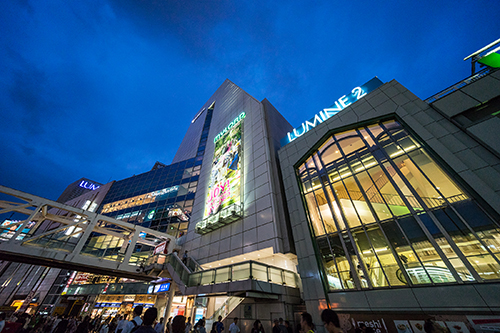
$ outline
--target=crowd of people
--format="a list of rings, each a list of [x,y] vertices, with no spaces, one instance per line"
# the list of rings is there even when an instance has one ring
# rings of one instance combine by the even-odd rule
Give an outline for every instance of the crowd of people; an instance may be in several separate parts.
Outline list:
[[[136,306],[130,319],[126,315],[104,318],[97,316],[93,318],[89,316],[81,317],[61,315],[45,316],[31,316],[25,313],[21,314],[14,313],[8,318],[5,313],[0,313],[0,333],[207,333],[205,326],[207,320],[203,317],[192,326],[191,317],[187,318],[181,315],[169,318],[164,325],[164,317],[157,320],[158,312],[156,308],[149,308],[143,313],[143,306]],[[289,321],[284,321],[283,318],[275,319],[271,333],[315,333],[315,327],[311,314],[304,312],[294,330]],[[342,333],[338,315],[332,309],[324,309],[321,314],[321,318],[326,333]],[[426,320],[424,327],[425,333],[447,333],[447,331],[431,320]],[[226,333],[221,315],[213,324],[209,333]],[[260,320],[255,320],[250,333],[266,333]],[[228,329],[228,333],[240,333],[241,331],[238,325],[239,318],[235,317]],[[354,333],[374,333],[373,328],[360,324]]]

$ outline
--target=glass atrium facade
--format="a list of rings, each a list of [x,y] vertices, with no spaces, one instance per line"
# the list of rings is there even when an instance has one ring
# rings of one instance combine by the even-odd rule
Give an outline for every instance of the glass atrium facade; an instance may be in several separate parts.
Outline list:
[[[296,168],[312,234],[322,261],[323,271],[329,291],[353,289],[363,289],[476,282],[500,279],[500,238],[499,227],[491,216],[476,201],[448,176],[447,172],[433,159],[419,141],[413,136],[397,121],[385,121],[332,135],[300,165]]]
[[[187,230],[193,205],[203,158],[205,151],[215,103],[213,103],[207,110],[195,158],[190,159],[152,170],[148,172],[116,182],[111,188],[103,202],[100,213],[120,220],[167,233],[177,238],[184,236]]]
[[[175,237],[180,237],[186,232],[197,186],[201,166],[201,162],[196,163],[195,158],[170,165],[114,183],[103,202],[101,213],[117,219],[170,234]]]

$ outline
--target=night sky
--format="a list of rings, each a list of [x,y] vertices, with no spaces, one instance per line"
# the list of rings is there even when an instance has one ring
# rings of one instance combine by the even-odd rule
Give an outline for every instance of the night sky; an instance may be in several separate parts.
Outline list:
[[[295,126],[331,104],[339,97],[377,75],[384,82],[396,79],[423,100],[470,75],[470,62],[462,59],[500,37],[500,1],[408,1],[248,1],[72,0],[5,0],[0,2],[0,184],[55,200],[69,183],[84,177],[103,183],[124,178],[150,170],[156,161],[170,163],[193,117],[227,77],[258,100],[266,98]]]

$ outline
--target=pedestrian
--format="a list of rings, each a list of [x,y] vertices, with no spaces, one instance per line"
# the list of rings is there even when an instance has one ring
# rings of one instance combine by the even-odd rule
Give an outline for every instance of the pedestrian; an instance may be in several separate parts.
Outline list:
[[[251,331],[251,333],[265,333],[264,329],[263,328],[262,324],[260,320],[256,320],[253,325],[253,327]]]
[[[57,315],[56,316],[54,322],[53,320],[53,325],[51,329],[51,333],[54,333],[56,328],[61,321],[61,316]],[[16,321],[17,323],[17,320]]]
[[[109,326],[109,331],[110,333],[114,333],[116,330],[118,324],[118,320],[121,318],[116,316],[110,321]]]
[[[90,327],[90,316],[86,316],[80,324],[78,325],[76,330],[75,333],[89,333]]]
[[[154,328],[156,333],[163,333],[164,329],[163,320],[164,322],[164,317],[161,317],[159,322],[156,324]]]
[[[122,315],[124,316],[120,316],[115,330],[115,333],[122,333],[122,332],[125,327],[127,323],[127,315]]]
[[[363,323],[361,323],[357,326],[359,327],[355,329],[355,333],[366,333],[366,325]]]
[[[278,319],[274,319],[274,325],[272,329],[272,333],[281,333],[281,330],[279,328],[279,321]]]
[[[186,324],[185,331],[185,333],[189,333],[191,331],[192,325],[191,321],[191,317],[188,317]],[[184,262],[184,257],[183,260]]]
[[[341,333],[342,331],[340,327],[340,323],[339,318],[336,312],[330,309],[326,309],[322,311],[321,316],[324,326],[328,333]]]
[[[167,331],[167,333],[172,333],[172,325],[171,323],[172,317],[169,317],[166,325]]]
[[[185,264],[183,265],[187,265],[188,256],[188,252],[187,249],[183,255],[182,260],[182,262]]]
[[[143,318],[142,325],[137,328],[134,332],[135,333],[156,333],[155,329],[152,327],[157,317],[158,312],[156,307],[151,307],[145,311]]]
[[[279,323],[278,328],[280,329],[281,333],[288,333],[288,332],[284,324],[284,322],[283,318],[279,318]]]
[[[109,322],[110,318],[109,318],[104,321],[104,322],[101,326],[100,331],[99,329],[99,333],[108,333],[109,331]]]
[[[133,314],[133,318],[131,321],[127,321],[127,322],[122,331],[122,333],[131,333],[134,328],[135,328],[142,325],[142,321],[141,317],[140,317],[143,311],[143,307],[141,306],[136,306],[134,309]]]
[[[219,315],[218,318],[217,325],[216,327],[217,333],[222,333],[220,332],[224,331],[224,326],[222,322],[222,316]]]
[[[6,313],[2,312],[1,314],[0,312],[0,331],[1,333],[3,329],[5,325],[5,323]]]
[[[185,333],[185,327],[186,319],[185,317],[181,315],[176,315],[172,321],[172,332],[170,333]]]
[[[54,333],[65,333],[68,327],[69,322],[66,316],[62,315],[61,318],[61,320],[56,327],[54,331]]]
[[[235,317],[233,323],[230,325],[229,330],[230,333],[238,333],[240,332],[240,328],[237,326],[238,318],[239,317]]]
[[[217,333],[217,326],[218,322],[214,322],[212,325],[212,329],[211,329],[210,333]]]
[[[289,320],[285,321],[285,326],[287,330],[287,333],[293,333],[293,328],[291,326],[289,321],[287,321]]]
[[[203,316],[197,323],[196,323],[194,327],[194,331],[197,333],[206,333],[205,324],[205,320]]]
[[[305,312],[304,311],[301,315],[301,327],[303,332],[306,333],[314,333],[314,329],[315,327],[312,321],[312,317],[309,313]]]

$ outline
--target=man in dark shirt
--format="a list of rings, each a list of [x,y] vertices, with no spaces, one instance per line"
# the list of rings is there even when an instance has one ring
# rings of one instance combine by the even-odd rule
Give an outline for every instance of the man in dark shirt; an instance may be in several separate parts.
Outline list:
[[[272,329],[272,333],[281,333],[281,331],[279,327],[279,321],[278,319],[274,319],[274,325]]]
[[[144,318],[141,326],[136,329],[134,333],[156,333],[156,332],[152,326],[157,317],[157,309],[154,307],[147,309],[144,315]]]

